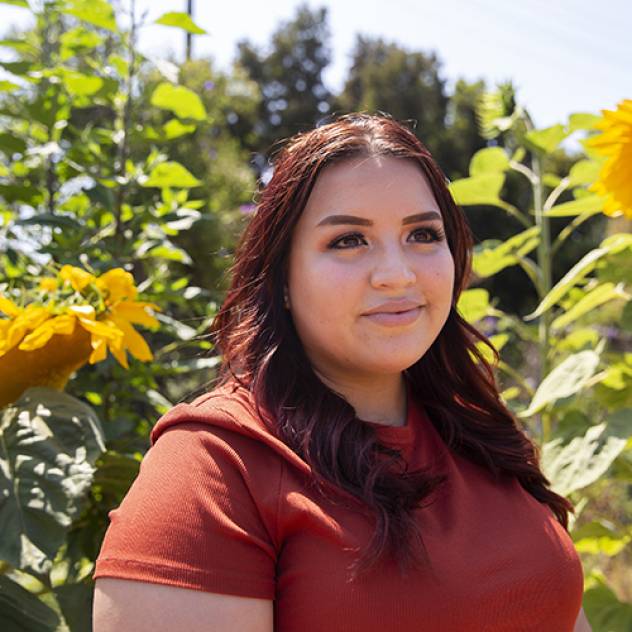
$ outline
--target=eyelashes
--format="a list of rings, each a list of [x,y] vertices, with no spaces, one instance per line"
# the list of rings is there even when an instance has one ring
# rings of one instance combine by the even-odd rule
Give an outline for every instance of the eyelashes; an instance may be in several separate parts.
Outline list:
[[[411,236],[420,233],[425,233],[431,237],[425,241],[418,241],[415,243],[427,244],[442,241],[445,237],[444,230],[427,227],[413,230],[410,234]],[[351,232],[336,238],[330,242],[327,246],[328,249],[342,250],[349,250],[354,248],[354,246],[340,246],[341,243],[348,240],[359,240],[363,239],[362,233],[356,232]]]

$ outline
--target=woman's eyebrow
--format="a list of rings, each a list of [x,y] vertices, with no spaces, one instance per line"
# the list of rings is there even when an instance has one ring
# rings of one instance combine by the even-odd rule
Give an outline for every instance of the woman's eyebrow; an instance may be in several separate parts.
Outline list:
[[[316,226],[342,224],[349,224],[367,226],[373,225],[373,221],[361,217],[350,215],[330,215],[321,220]],[[404,225],[426,220],[433,219],[443,220],[440,213],[433,211],[429,211],[408,216],[402,220],[402,224]]]

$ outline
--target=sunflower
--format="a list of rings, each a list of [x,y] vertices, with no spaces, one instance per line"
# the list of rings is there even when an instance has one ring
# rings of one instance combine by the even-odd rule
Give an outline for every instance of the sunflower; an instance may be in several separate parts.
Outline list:
[[[598,153],[607,157],[597,180],[590,186],[589,190],[606,197],[604,208],[604,213],[613,217],[622,214],[627,218],[632,218],[632,99],[626,99],[617,104],[617,111],[602,110],[602,117],[595,125],[602,133],[586,140],[585,145]]]
[[[0,295],[0,311],[9,317],[0,319],[0,407],[15,400],[29,386],[47,386],[62,390],[71,374],[86,363],[94,364],[105,359],[109,351],[124,368],[129,369],[126,351],[140,361],[149,361],[154,358],[146,342],[132,325],[136,323],[155,330],[160,324],[147,310],[161,311],[156,304],[135,300],[138,292],[131,274],[120,268],[110,270],[98,277],[80,268],[65,264],[56,277],[44,277],[39,280],[36,300],[22,307],[7,297]]]

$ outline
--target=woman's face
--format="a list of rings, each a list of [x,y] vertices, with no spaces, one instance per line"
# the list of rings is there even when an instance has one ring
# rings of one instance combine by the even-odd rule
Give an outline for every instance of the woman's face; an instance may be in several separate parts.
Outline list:
[[[298,334],[315,371],[334,381],[367,380],[386,374],[399,373],[412,365],[426,352],[438,335],[449,315],[454,281],[454,264],[444,233],[440,209],[420,167],[411,161],[392,157],[352,158],[326,167],[319,176],[292,236],[289,260],[288,283],[291,314]],[[417,307],[406,314],[366,315],[367,311],[398,301],[409,301]],[[410,306],[390,305],[390,309],[407,310]]]

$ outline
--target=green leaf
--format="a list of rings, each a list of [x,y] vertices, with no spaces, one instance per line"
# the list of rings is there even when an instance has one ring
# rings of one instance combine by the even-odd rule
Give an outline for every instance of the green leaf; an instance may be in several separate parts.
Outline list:
[[[0,91],[5,92],[13,92],[19,89],[20,87],[19,85],[7,80],[0,80]]]
[[[499,245],[496,240],[486,240],[474,248],[473,270],[476,275],[482,277],[488,277],[507,267],[519,263],[519,259],[538,246],[540,227],[534,226],[512,237]]]
[[[180,118],[188,118],[196,120],[205,120],[206,116],[206,110],[200,98],[194,92],[183,86],[175,86],[168,82],[163,82],[158,85],[151,96],[151,104],[157,107],[171,111]]]
[[[94,94],[99,91],[103,84],[103,80],[99,77],[91,76],[72,70],[67,69],[63,72],[62,79],[63,85],[71,96],[89,96]]]
[[[183,12],[169,12],[164,14],[154,22],[157,24],[179,28],[194,34],[206,34],[207,32],[196,24],[194,22],[188,14]]]
[[[610,557],[617,555],[632,539],[631,534],[623,534],[619,533],[602,522],[594,521],[584,525],[580,528],[573,531],[572,536],[576,549],[581,553],[586,553],[594,555],[599,554],[603,554]]]
[[[3,632],[49,632],[59,629],[60,621],[58,615],[38,597],[5,575],[0,575],[0,622]]]
[[[67,583],[54,587],[54,592],[69,630],[79,632],[87,632],[92,630],[92,615],[94,586],[90,583]]]
[[[550,127],[538,130],[531,130],[525,134],[524,139],[526,144],[536,151],[546,153],[550,153],[555,150],[558,145],[570,134],[561,124],[557,124]]]
[[[590,113],[574,113],[569,115],[569,120],[567,128],[570,134],[578,130],[589,130],[594,129],[594,124],[601,119],[601,116]]]
[[[91,487],[96,459],[105,449],[102,429],[98,418],[90,407],[68,394],[50,388],[36,387],[27,389],[16,402],[3,409],[0,428],[0,530],[3,535],[0,541],[0,558],[17,568],[32,571],[37,575],[46,572],[65,538],[66,532],[81,510]]]
[[[142,187],[177,188],[190,188],[198,186],[202,183],[192,175],[184,166],[177,162],[173,161],[169,161],[160,164],[154,167],[151,172],[148,179],[141,183]]]
[[[602,165],[596,160],[583,159],[580,160],[572,166],[569,172],[569,186],[574,187],[580,185],[586,185],[592,183],[598,178]]]
[[[0,133],[0,151],[3,151],[6,155],[10,156],[14,153],[24,153],[27,147],[26,142],[22,139],[8,132]]]
[[[528,408],[518,413],[519,417],[528,417],[537,413],[545,406],[554,402],[559,399],[568,397],[578,392],[587,384],[597,368],[600,358],[598,354],[591,350],[585,350],[567,357],[564,361],[552,370],[542,381],[538,387]]]
[[[26,8],[30,8],[28,3],[27,0],[0,0],[0,4],[5,4]]]
[[[474,323],[480,320],[487,314],[489,307],[489,294],[487,290],[479,288],[465,290],[462,293],[457,304],[457,310],[461,315],[463,319],[470,323]]]
[[[609,282],[598,286],[589,292],[565,313],[554,320],[551,324],[551,330],[554,331],[564,327],[603,304],[611,300],[618,298],[627,298],[622,283],[615,286],[614,283]]]
[[[598,580],[598,585],[588,589],[584,592],[583,604],[586,615],[590,622],[593,632],[615,632],[632,630],[632,604],[621,602],[612,590],[607,586],[603,580]]]
[[[194,262],[185,250],[177,247],[172,244],[167,240],[163,240],[163,244],[155,247],[148,251],[144,256],[144,258],[152,257],[153,258],[158,258],[181,262],[190,265]]]
[[[627,437],[623,436],[620,428],[616,429],[609,428],[609,424],[604,422],[590,427],[583,436],[573,438],[567,445],[562,445],[561,439],[557,438],[543,445],[541,463],[544,474],[551,483],[552,490],[563,496],[567,496],[572,492],[582,489],[595,482],[606,472],[617,457],[623,450],[627,442]]]
[[[632,332],[632,301],[626,303],[623,310],[621,321],[621,326],[624,330],[628,332]]]
[[[567,272],[549,292],[540,303],[534,312],[523,317],[527,321],[536,318],[556,304],[567,292],[595,268],[597,261],[609,253],[615,253],[632,246],[632,235],[615,233],[601,242],[600,247],[589,252]]]
[[[67,0],[66,5],[60,10],[64,13],[72,15],[78,19],[109,31],[116,32],[117,28],[113,7],[105,0]]]
[[[484,148],[476,152],[470,160],[469,171],[470,176],[475,176],[493,173],[501,173],[505,171],[509,168],[509,158],[503,149],[499,147]]]
[[[13,62],[7,61],[0,61],[0,67],[4,68],[7,71],[15,75],[25,75],[29,73],[33,67],[33,63],[29,61],[22,60]]]
[[[57,214],[45,213],[41,213],[30,217],[14,221],[16,225],[41,225],[57,227],[61,228],[82,229],[82,224],[72,217]]]
[[[554,206],[549,210],[544,212],[543,215],[549,217],[555,217],[576,216],[585,213],[595,214],[602,211],[606,199],[599,195],[592,194],[581,198]]]
[[[184,135],[189,134],[195,131],[196,127],[194,124],[190,124],[186,125],[181,123],[178,119],[172,119],[163,125],[163,132],[167,140],[178,138]]]
[[[493,173],[455,180],[449,184],[449,189],[455,200],[458,205],[497,205],[501,202],[499,195],[505,180],[504,174]]]
[[[78,26],[63,33],[60,38],[61,48],[61,58],[63,62],[76,54],[79,49],[93,49],[101,44],[105,40],[100,35],[82,26]]]

